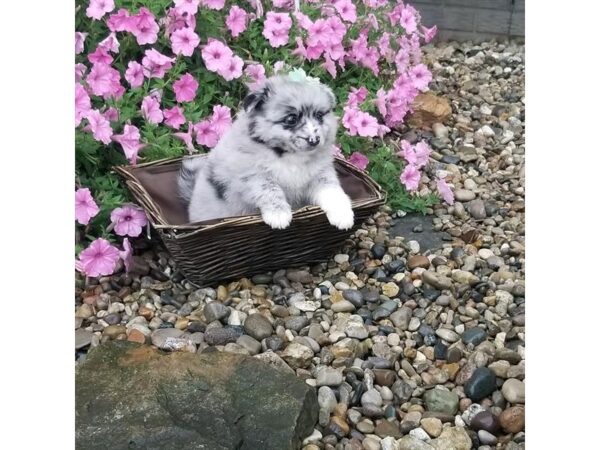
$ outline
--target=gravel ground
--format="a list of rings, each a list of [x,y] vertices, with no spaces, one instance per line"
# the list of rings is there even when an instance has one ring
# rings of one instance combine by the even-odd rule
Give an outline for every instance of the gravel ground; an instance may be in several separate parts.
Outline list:
[[[435,150],[431,170],[445,170],[459,200],[451,207],[441,205],[432,210],[433,232],[441,236],[439,248],[429,249],[420,242],[421,225],[407,238],[391,233],[402,215],[385,207],[363,225],[329,263],[251,277],[216,287],[197,290],[187,283],[163,248],[151,249],[145,240],[137,240],[136,274],[76,282],[76,361],[84,360],[87,349],[107,340],[124,339],[152,344],[166,350],[200,352],[209,347],[286,362],[305,382],[318,388],[319,424],[304,443],[304,450],[330,449],[365,450],[524,448],[525,360],[524,218],[524,47],[516,44],[481,43],[445,43],[425,50],[425,57],[434,73],[432,91],[451,101],[453,116],[446,125],[436,124],[432,132],[406,131],[404,139],[427,138]]]

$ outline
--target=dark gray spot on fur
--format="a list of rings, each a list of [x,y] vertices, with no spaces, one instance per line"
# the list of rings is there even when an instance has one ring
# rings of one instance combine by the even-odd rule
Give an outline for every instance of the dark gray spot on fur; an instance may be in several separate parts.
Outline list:
[[[208,175],[207,180],[211,185],[215,191],[216,194],[219,199],[222,200],[224,199],[228,188],[228,184],[224,182],[218,180],[217,181],[211,169],[209,176]]]

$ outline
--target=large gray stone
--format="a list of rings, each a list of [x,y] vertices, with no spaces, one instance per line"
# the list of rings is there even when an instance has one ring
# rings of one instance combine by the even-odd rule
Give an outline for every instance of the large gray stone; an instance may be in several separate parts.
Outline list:
[[[178,448],[219,450],[238,449],[299,449],[303,438],[312,432],[318,416],[317,396],[315,390],[291,373],[277,370],[259,359],[237,354],[214,352],[200,354],[182,353],[165,354],[154,348],[125,341],[116,341],[91,349],[86,360],[76,369],[76,447],[87,450],[102,449],[174,449]]]

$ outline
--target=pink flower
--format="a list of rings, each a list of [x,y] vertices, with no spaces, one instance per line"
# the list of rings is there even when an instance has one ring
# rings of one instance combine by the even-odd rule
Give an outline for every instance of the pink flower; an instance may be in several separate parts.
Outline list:
[[[325,62],[321,64],[322,67],[326,69],[329,74],[335,79],[337,75],[337,71],[335,63],[330,57],[327,53],[324,58]]]
[[[369,91],[363,86],[358,89],[352,87],[348,97],[347,105],[352,107],[356,107],[363,103],[367,96]]]
[[[160,19],[159,24],[164,28],[166,37],[168,37],[175,31],[184,28],[188,28],[195,31],[196,25],[196,13],[190,14],[189,12],[183,11],[180,8],[176,7],[174,8],[168,8],[166,16]]]
[[[117,235],[136,237],[140,235],[142,231],[142,227],[146,226],[148,222],[144,211],[137,207],[131,206],[124,206],[113,209],[110,217],[111,221],[114,225],[114,230]]]
[[[105,118],[110,122],[117,122],[119,119],[119,113],[117,109],[113,107],[110,107],[107,109],[102,113]]]
[[[356,8],[351,0],[337,0],[333,2],[335,8],[342,18],[344,20],[348,22],[352,23],[356,22],[357,17],[356,12]]]
[[[443,178],[438,178],[436,181],[437,189],[440,194],[446,203],[453,206],[454,200],[454,195],[450,187]]]
[[[175,129],[179,129],[182,124],[186,122],[186,120],[183,114],[183,109],[179,106],[175,106],[172,108],[163,110],[163,115],[165,120],[165,124]]]
[[[102,63],[108,65],[112,63],[113,59],[111,55],[109,55],[106,49],[102,47],[98,46],[94,52],[88,54],[88,60],[93,64]]]
[[[342,117],[342,123],[344,127],[348,129],[351,135],[356,135],[357,129],[354,123],[356,116],[359,111],[356,107],[350,106],[344,106],[344,113]]]
[[[92,132],[95,140],[102,142],[107,145],[110,143],[113,131],[108,120],[97,110],[90,110],[86,116],[85,116],[89,124],[89,128]]]
[[[107,38],[106,38],[98,44],[98,47],[102,47],[103,48],[107,51],[116,54],[120,53],[119,52],[120,44],[116,37],[116,36],[115,32],[111,32]]]
[[[254,90],[266,79],[264,66],[260,64],[251,64],[247,65],[243,72],[250,77],[251,82],[246,84],[250,90]]]
[[[365,170],[369,163],[369,161],[367,157],[363,154],[359,152],[353,152],[348,159],[349,164],[350,163],[359,169],[363,171]]]
[[[128,10],[122,8],[116,13],[110,15],[107,21],[107,25],[110,31],[115,32],[132,32],[136,24],[136,18],[131,16]]]
[[[149,78],[157,78],[162,79],[168,70],[170,70],[176,58],[170,58],[154,49],[149,49],[145,51],[145,55],[142,60],[142,64],[144,69],[144,75]]]
[[[89,188],[81,188],[75,191],[75,217],[78,222],[83,225],[87,225],[89,223],[90,219],[98,214],[99,209],[90,192]]]
[[[437,33],[437,27],[436,25],[432,26],[434,27],[428,28],[421,26],[422,33],[423,32],[425,44],[431,42]]]
[[[285,45],[288,41],[289,37],[289,31],[292,25],[292,21],[290,15],[287,13],[278,13],[271,11],[267,12],[262,35],[269,40],[270,45],[275,48]]]
[[[217,134],[219,138],[231,127],[232,123],[231,111],[230,108],[222,105],[214,105],[213,108],[213,112],[212,116],[210,120],[213,129]]]
[[[95,20],[99,20],[107,13],[113,10],[115,6],[114,4],[114,0],[90,0],[90,4],[86,10],[86,16],[91,18]]]
[[[144,79],[143,66],[135,61],[131,61],[128,63],[128,67],[125,73],[125,78],[129,83],[132,88],[140,87],[143,83]]]
[[[204,120],[194,125],[194,129],[196,133],[196,140],[198,144],[206,146],[212,148],[217,144],[219,137],[212,124],[210,120]]]
[[[215,10],[220,10],[224,7],[225,1],[226,0],[201,0],[202,5],[205,6],[210,9]]]
[[[123,133],[119,135],[113,135],[112,140],[120,144],[126,157],[132,165],[136,165],[137,161],[138,152],[146,146],[140,143],[140,134],[138,128],[127,123],[124,127]]]
[[[398,153],[411,165],[418,169],[422,167],[427,164],[430,155],[432,150],[424,141],[418,143],[413,147],[408,141],[402,140],[401,143],[402,151]]]
[[[413,86],[421,91],[426,91],[429,83],[432,79],[431,73],[424,64],[419,64],[411,69],[409,72],[409,75],[412,82]]]
[[[76,63],[78,64],[75,64],[75,80],[77,83],[81,82],[87,70],[87,68],[84,64],[80,63]]]
[[[245,31],[246,27],[247,12],[243,9],[235,5],[231,7],[231,8],[225,22],[227,26],[233,37],[236,37],[244,31]]]
[[[91,89],[92,93],[95,95],[99,95],[105,97],[115,95],[119,92],[120,84],[120,77],[119,72],[107,64],[101,63],[96,63],[92,68],[86,79],[87,83]]]
[[[117,248],[113,246],[106,240],[102,238],[98,238],[91,243],[87,248],[80,253],[79,258],[80,266],[83,272],[88,276],[94,277],[110,275],[114,272],[117,263],[119,259],[119,252]]]
[[[146,7],[141,7],[137,15],[133,16],[133,26],[131,30],[132,34],[136,37],[136,40],[139,45],[152,44],[156,42],[158,38],[159,27],[155,20],[154,15]]]
[[[192,134],[194,130],[194,125],[190,122],[188,122],[188,131],[185,133],[181,132],[175,133],[173,133],[173,135],[184,142],[188,151],[191,155],[195,150],[192,139],[193,139]]]
[[[199,85],[197,81],[195,80],[191,74],[187,73],[180,77],[177,81],[173,83],[173,89],[175,93],[177,102],[189,102],[194,100]]]
[[[409,5],[405,5],[400,14],[400,23],[405,30],[407,34],[413,34],[417,29],[417,24],[416,11],[413,7]]]
[[[89,33],[79,32],[75,32],[75,54],[79,54],[83,52],[84,48],[84,42],[88,34]]]
[[[410,164],[408,164],[403,171],[400,176],[400,180],[404,185],[408,191],[414,191],[418,189],[418,185],[421,177],[421,174],[417,168]]]
[[[216,40],[209,40],[209,43],[202,49],[201,54],[206,67],[210,71],[217,72],[225,70],[228,68],[230,59],[232,58],[233,54],[230,48],[221,42]]]
[[[142,116],[150,123],[157,124],[163,121],[163,115],[161,110],[159,101],[150,94],[143,99],[141,107]]]
[[[377,92],[376,94],[376,98],[375,102],[379,112],[383,118],[387,115],[387,108],[386,103],[387,95],[384,89],[380,88]]]
[[[239,56],[235,55],[228,60],[228,63],[224,70],[218,71],[218,72],[225,80],[230,81],[234,79],[239,78],[242,74],[243,60]]]
[[[352,124],[356,129],[356,133],[361,136],[366,137],[373,137],[377,135],[378,130],[378,126],[377,121],[374,117],[367,113],[358,110],[352,119]]]
[[[293,14],[297,21],[299,27],[305,30],[308,30],[313,23],[308,16],[299,11],[295,11]]]
[[[295,39],[297,46],[292,52],[292,55],[298,56],[302,58],[307,58],[307,51],[306,47],[305,47],[301,37],[297,36]]]
[[[84,118],[90,112],[91,108],[91,103],[90,98],[86,90],[80,83],[76,83],[75,88],[75,126],[79,126],[83,117]]]
[[[329,41],[333,39],[332,33],[329,24],[326,20],[322,19],[318,19],[309,27],[308,34],[307,44],[310,46],[315,46],[320,44],[324,45],[328,45]]]
[[[198,45],[200,41],[199,36],[191,29],[186,27],[177,30],[172,33],[170,37],[172,46],[173,54],[181,54],[185,56],[191,56],[194,50]]]
[[[398,51],[396,55],[394,60],[396,67],[398,73],[402,73],[406,71],[410,63],[410,54],[405,48],[401,47]]]
[[[125,268],[126,273],[129,273],[133,266],[133,250],[129,241],[126,236],[123,240],[123,251],[119,251],[119,256],[123,261]]]
[[[200,0],[175,0],[174,2],[175,6],[180,13],[186,13],[191,15],[195,15],[197,13]]]

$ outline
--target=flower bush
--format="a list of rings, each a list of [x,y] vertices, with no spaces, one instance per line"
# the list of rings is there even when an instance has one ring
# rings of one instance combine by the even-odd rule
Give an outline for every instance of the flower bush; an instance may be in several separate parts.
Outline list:
[[[386,135],[402,124],[416,96],[427,89],[432,75],[421,61],[421,45],[432,40],[437,29],[421,26],[419,13],[411,5],[387,0],[310,0],[299,3],[292,0],[253,0],[238,2],[216,0],[77,0],[75,41],[76,213],[79,258],[75,266],[88,276],[110,275],[121,258],[127,270],[131,263],[131,245],[125,237],[120,245],[118,236],[137,237],[148,223],[140,207],[125,203],[130,199],[111,169],[113,165],[166,158],[211,150],[232,123],[232,118],[249,89],[258,85],[269,75],[300,68],[332,87],[338,99],[337,115],[342,119],[335,153],[370,174],[388,191],[391,207],[420,212],[438,201],[435,194],[420,195],[421,173],[432,151],[424,141],[413,145],[403,141],[399,149]],[[453,202],[451,188],[440,178],[436,187],[446,201]]]

